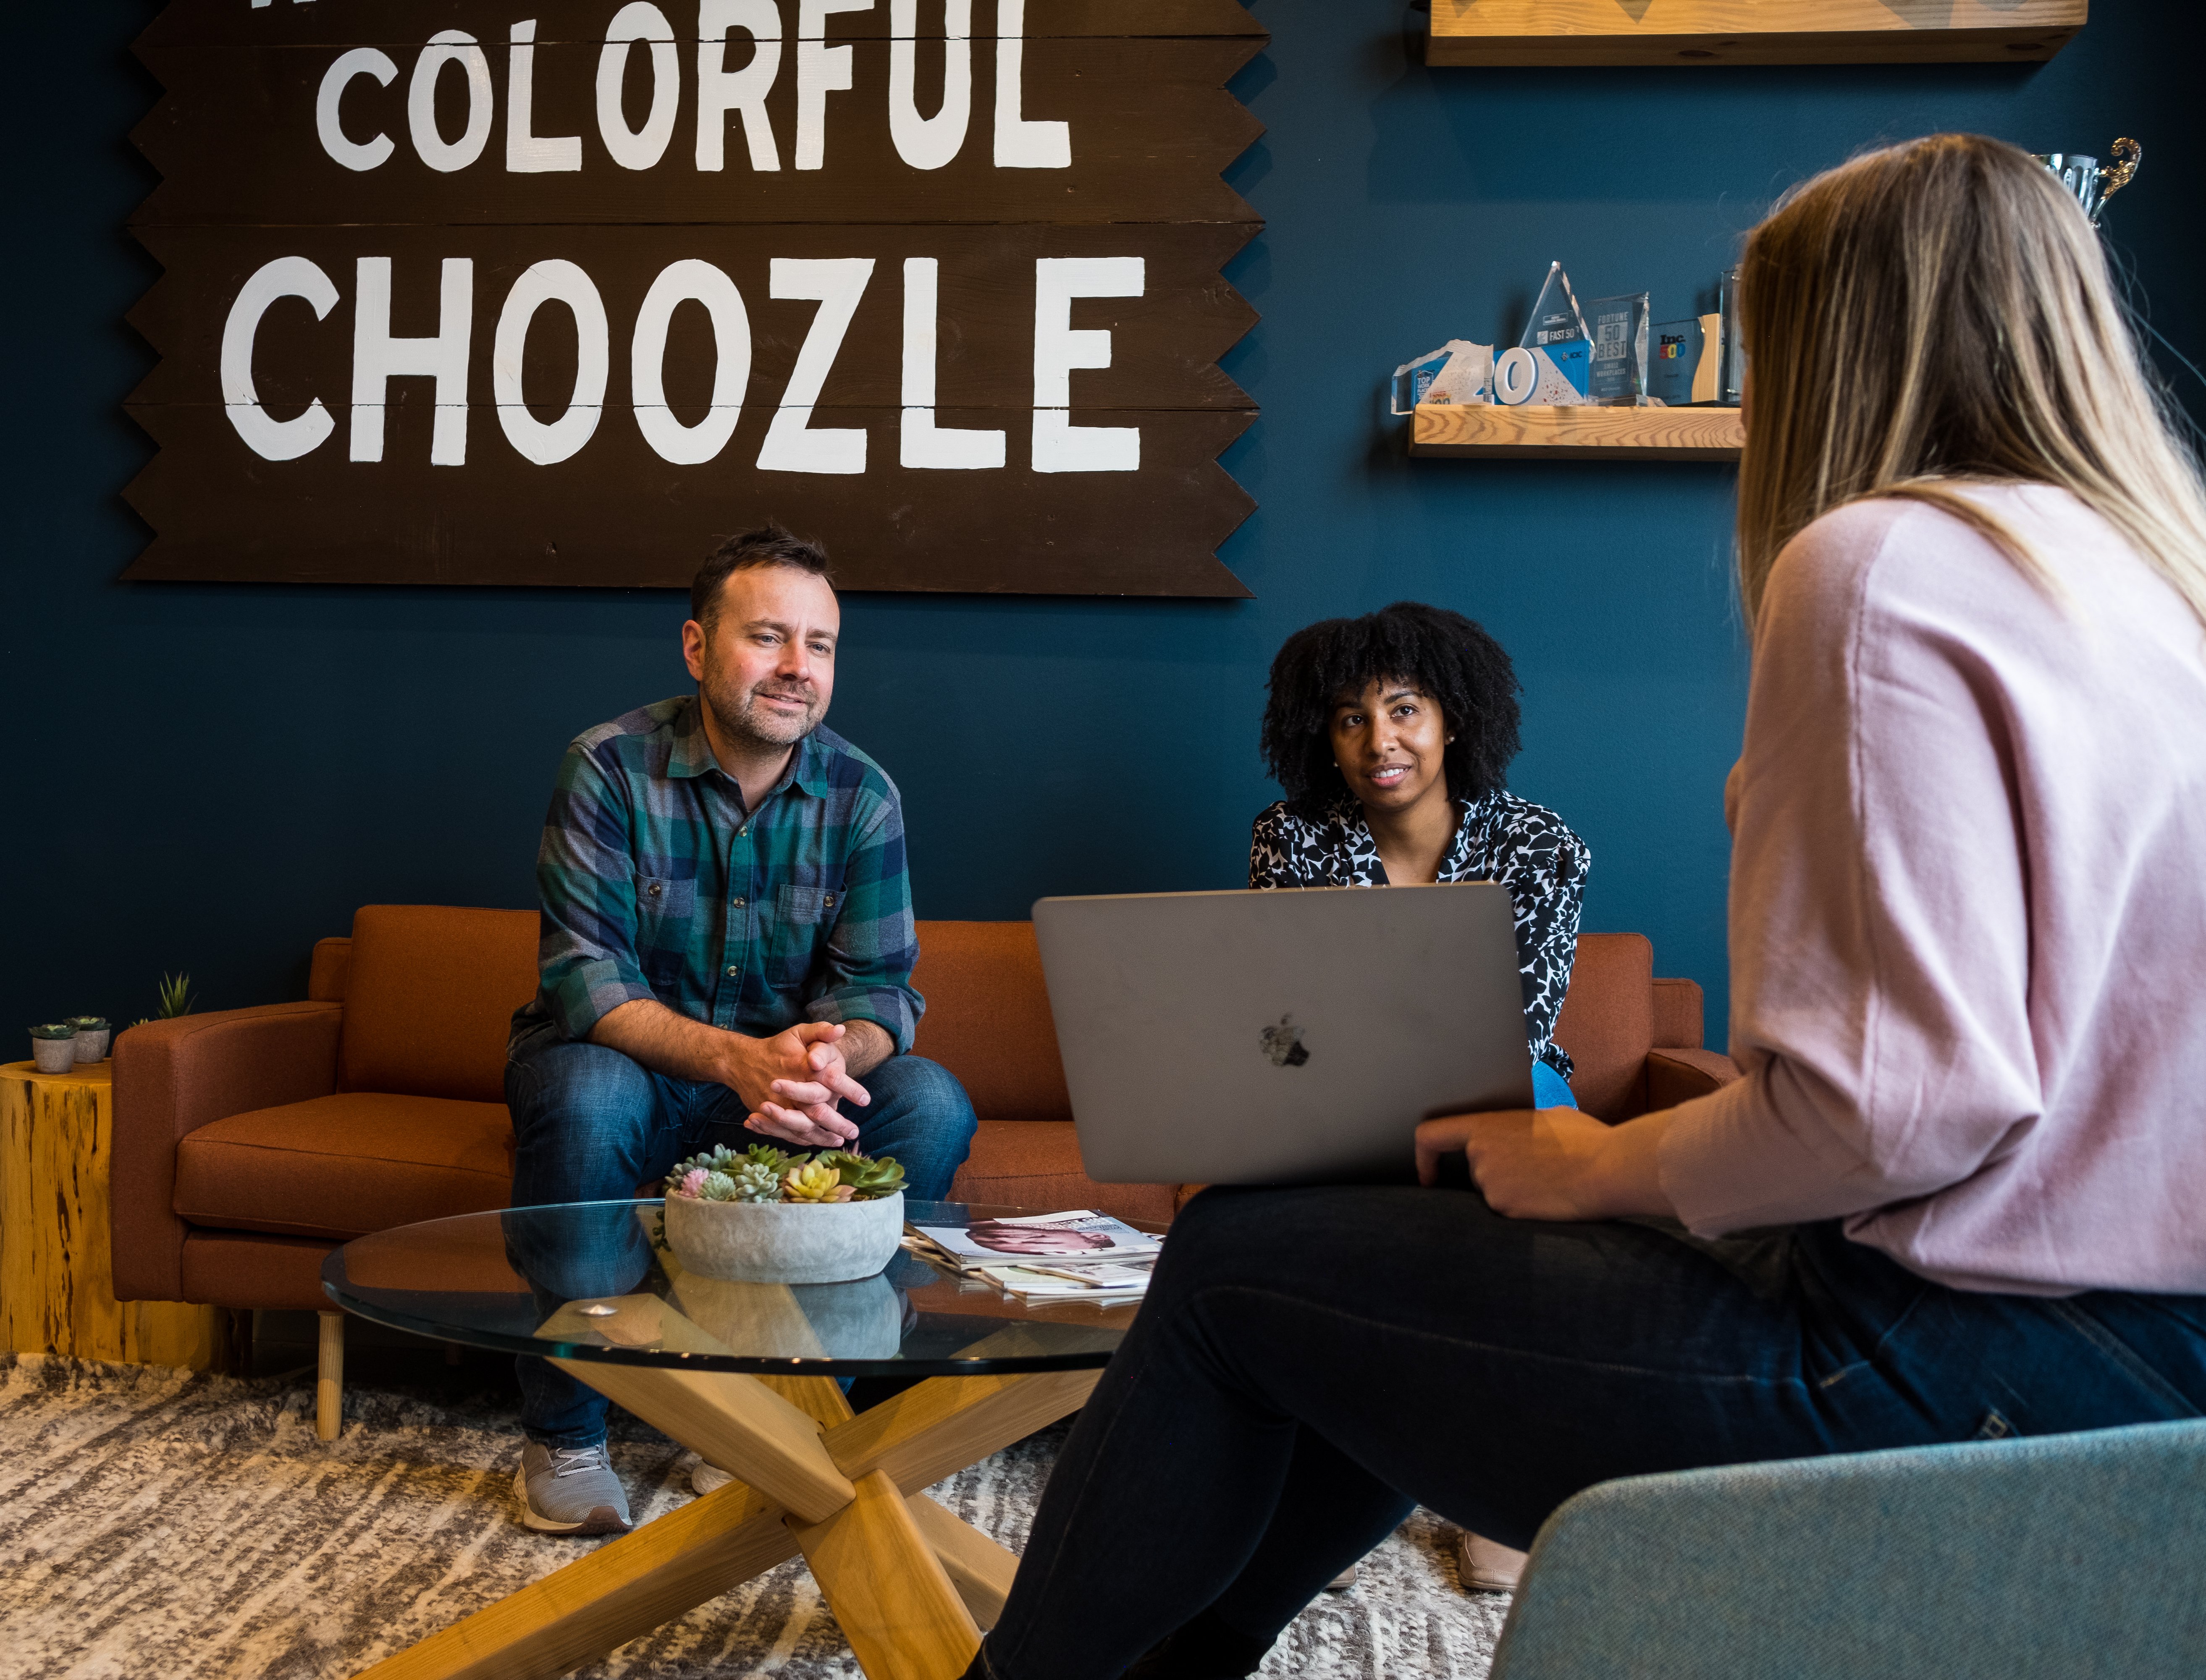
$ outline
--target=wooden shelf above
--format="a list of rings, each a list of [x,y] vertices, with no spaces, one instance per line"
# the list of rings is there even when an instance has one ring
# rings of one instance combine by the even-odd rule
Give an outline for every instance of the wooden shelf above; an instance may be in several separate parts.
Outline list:
[[[2087,21],[2088,0],[1433,0],[1426,61],[1432,65],[1513,66],[2028,62],[2050,59]]]
[[[1609,459],[1687,461],[1736,461],[1744,439],[1742,412],[1735,408],[1618,408],[1420,404],[1414,412],[1410,445],[1411,456],[1446,458]]]

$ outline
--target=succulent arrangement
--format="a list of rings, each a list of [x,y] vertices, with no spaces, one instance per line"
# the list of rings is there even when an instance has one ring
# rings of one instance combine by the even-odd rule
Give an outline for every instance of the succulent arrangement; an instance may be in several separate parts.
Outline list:
[[[69,1018],[68,1024],[72,1033],[80,1032],[95,1032],[110,1030],[110,1023],[105,1018],[94,1016],[80,1016]]]
[[[677,1164],[667,1177],[666,1194],[708,1201],[758,1203],[822,1204],[879,1200],[898,1193],[903,1189],[904,1171],[892,1158],[871,1158],[854,1151],[835,1150],[812,1155],[787,1153],[767,1144],[755,1144],[739,1153],[724,1145]]]
[[[30,1029],[30,1036],[34,1040],[49,1041],[67,1040],[73,1040],[78,1029],[73,1021],[33,1026]]]

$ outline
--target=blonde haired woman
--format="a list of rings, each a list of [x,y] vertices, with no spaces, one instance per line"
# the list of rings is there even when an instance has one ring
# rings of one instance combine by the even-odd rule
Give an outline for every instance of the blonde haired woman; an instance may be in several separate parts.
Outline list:
[[[1058,1462],[1008,1606],[971,1671],[1007,1680],[1244,1676],[1309,1596],[1418,1503],[1516,1546],[1571,1492],[1621,1474],[2196,1416],[2206,1409],[2205,1014],[2195,1003],[2206,902],[2206,506],[2141,369],[2092,230],[2042,168],[2003,143],[1947,134],[1866,155],[1805,185],[1750,235],[1740,289],[1753,370],[1738,538],[1755,661],[1743,754],[1731,779],[1732,1047],[1747,1075],[1724,1091],[1611,1129],[1570,1109],[1456,1117],[1420,1129],[1421,1173],[1461,1151],[1482,1196],[1431,1189],[1206,1192],[1177,1224],[1146,1306]]]

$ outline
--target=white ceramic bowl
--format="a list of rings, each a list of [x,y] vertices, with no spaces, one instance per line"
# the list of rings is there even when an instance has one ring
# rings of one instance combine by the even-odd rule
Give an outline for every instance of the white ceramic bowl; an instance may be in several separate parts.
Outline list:
[[[899,1193],[879,1200],[824,1204],[715,1202],[670,1194],[665,1203],[665,1239],[684,1269],[707,1278],[730,1281],[801,1284],[838,1283],[871,1277],[882,1272],[897,1253],[903,1228],[903,1194]]]

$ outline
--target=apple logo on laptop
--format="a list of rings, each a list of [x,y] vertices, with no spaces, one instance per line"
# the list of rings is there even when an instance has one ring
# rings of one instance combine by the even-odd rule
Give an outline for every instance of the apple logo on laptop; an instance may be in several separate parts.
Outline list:
[[[1278,1024],[1262,1028],[1260,1034],[1260,1045],[1274,1067],[1299,1067],[1309,1061],[1309,1051],[1302,1041],[1302,1028],[1292,1024],[1291,1014],[1282,1016]]]

